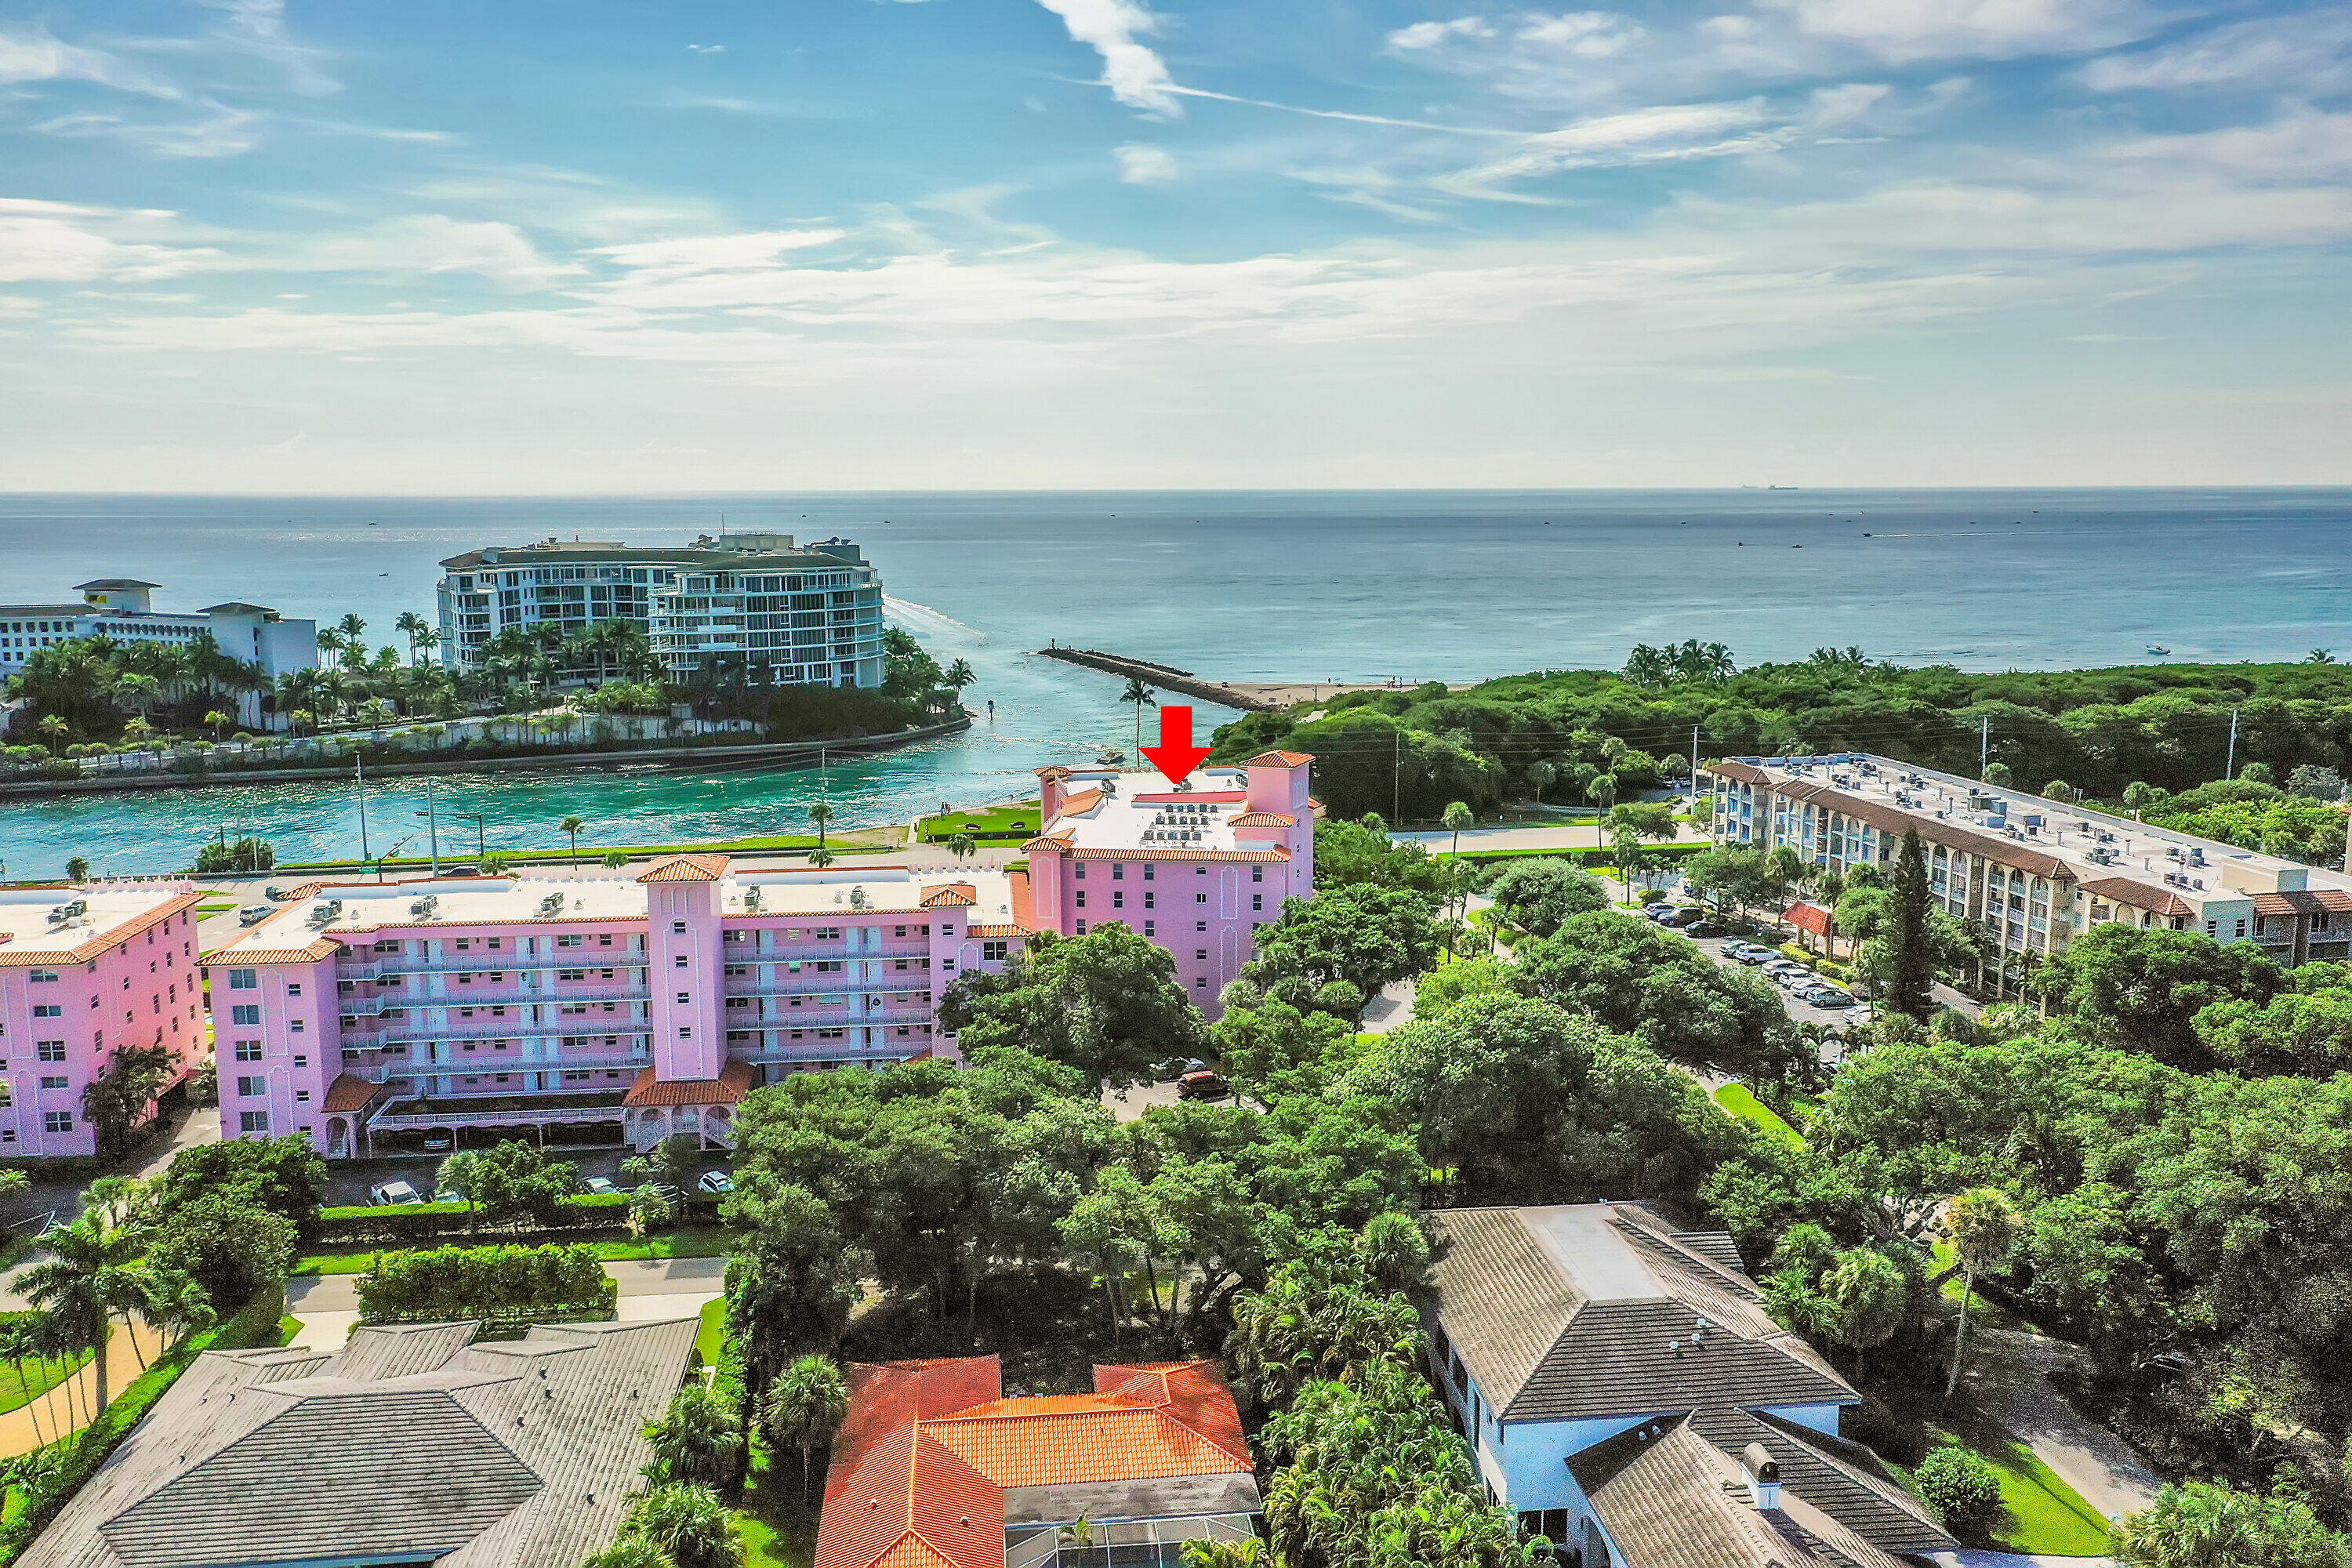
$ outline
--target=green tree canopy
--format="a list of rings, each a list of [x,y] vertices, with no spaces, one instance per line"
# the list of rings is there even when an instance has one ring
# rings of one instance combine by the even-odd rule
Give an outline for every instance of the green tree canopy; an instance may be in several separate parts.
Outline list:
[[[960,977],[941,1003],[940,1020],[971,1056],[1002,1047],[1015,1047],[1076,1068],[1096,1087],[1126,1088],[1150,1079],[1152,1063],[1198,1055],[1205,1026],[1200,1012],[1176,980],[1171,952],[1114,921],[1076,938],[1045,938],[1034,951],[1017,955],[1001,975],[973,970]]]

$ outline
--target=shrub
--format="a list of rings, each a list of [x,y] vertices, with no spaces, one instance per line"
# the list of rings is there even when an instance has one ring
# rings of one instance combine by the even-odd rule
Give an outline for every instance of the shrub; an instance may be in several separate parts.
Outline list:
[[[336,1244],[364,1242],[427,1240],[470,1235],[484,1229],[498,1229],[463,1202],[437,1202],[406,1205],[362,1205],[333,1207],[320,1210],[315,1228],[320,1241]],[[620,1229],[626,1224],[628,1194],[575,1195],[560,1199],[546,1223],[524,1220],[514,1234],[522,1235]]]
[[[358,1284],[362,1321],[426,1321],[461,1317],[502,1318],[538,1317],[610,1310],[616,1292],[593,1248],[576,1244],[569,1246],[462,1247],[382,1254]]]
[[[1947,1442],[1933,1449],[1914,1470],[1914,1484],[1919,1494],[1948,1525],[1956,1529],[1975,1529],[1986,1523],[2001,1504],[1999,1482],[1990,1464],[1977,1453],[1955,1442]]]

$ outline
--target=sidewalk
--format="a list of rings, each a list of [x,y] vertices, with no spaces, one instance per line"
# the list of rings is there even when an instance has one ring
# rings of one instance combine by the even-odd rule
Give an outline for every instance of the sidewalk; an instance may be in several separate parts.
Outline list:
[[[0,1459],[28,1452],[85,1425],[95,1408],[96,1367],[85,1364],[74,1376],[24,1407],[0,1415]],[[109,1340],[107,1365],[110,1400],[117,1398],[144,1369],[140,1355],[150,1364],[163,1350],[161,1339],[143,1321],[134,1319],[129,1332],[118,1328]]]
[[[2111,1520],[2144,1510],[2153,1502],[2162,1484],[2123,1441],[2077,1411],[2048,1379],[2049,1372],[2077,1363],[2084,1353],[2075,1346],[2032,1332],[1988,1328],[1976,1334],[1979,1351],[1968,1375],[1990,1410],[2089,1504]]]

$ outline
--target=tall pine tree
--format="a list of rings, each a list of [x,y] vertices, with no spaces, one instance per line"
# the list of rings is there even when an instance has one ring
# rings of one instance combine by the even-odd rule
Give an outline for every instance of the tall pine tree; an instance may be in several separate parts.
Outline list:
[[[1893,962],[1889,1002],[1896,1011],[1924,1021],[1933,1011],[1934,963],[1927,934],[1931,896],[1923,844],[1916,829],[1905,832],[1891,881],[1891,918],[1887,939]]]

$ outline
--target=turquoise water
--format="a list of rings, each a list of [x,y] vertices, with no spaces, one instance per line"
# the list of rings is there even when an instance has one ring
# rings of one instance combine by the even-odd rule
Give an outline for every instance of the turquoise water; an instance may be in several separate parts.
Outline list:
[[[1129,652],[1226,679],[1466,679],[1537,668],[1616,665],[1634,641],[1721,640],[1745,663],[1852,644],[1896,661],[1992,668],[2141,663],[2153,642],[2180,659],[2296,658],[2318,646],[2352,657],[2344,592],[2352,583],[2352,491],[1752,491],[1705,492],[1476,492],[817,495],[516,500],[0,496],[0,601],[54,600],[89,576],[130,574],[160,582],[159,606],[193,607],[236,596],[328,621],[355,608],[384,643],[401,609],[431,614],[438,559],[475,546],[562,535],[658,543],[727,526],[856,538],[883,573],[894,616],[946,659],[969,658],[982,677],[967,700],[984,715],[968,736],[815,773],[710,776],[568,773],[445,780],[444,811],[481,813],[491,848],[561,847],[554,824],[572,813],[593,824],[583,844],[802,832],[821,786],[846,826],[898,821],[948,801],[965,805],[1025,794],[1032,768],[1131,744],[1133,720],[1111,678],[1027,656],[1051,639]],[[359,852],[359,813],[347,786],[279,785],[0,803],[0,858],[10,876],[56,874],[78,852],[103,869],[153,870],[188,863],[194,844],[220,830],[261,832],[290,860]],[[421,831],[422,785],[371,785],[371,847]],[[444,846],[475,827],[444,816]]]

